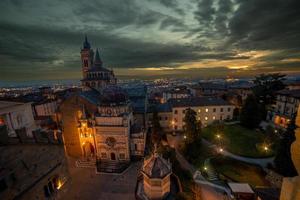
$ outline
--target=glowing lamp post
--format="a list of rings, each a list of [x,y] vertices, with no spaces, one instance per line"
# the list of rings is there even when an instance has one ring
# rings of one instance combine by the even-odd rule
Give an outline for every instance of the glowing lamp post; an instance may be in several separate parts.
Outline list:
[[[219,152],[222,153],[224,151],[223,148],[219,148]]]
[[[176,135],[175,132],[175,121],[173,120],[171,121],[173,133],[171,134]]]

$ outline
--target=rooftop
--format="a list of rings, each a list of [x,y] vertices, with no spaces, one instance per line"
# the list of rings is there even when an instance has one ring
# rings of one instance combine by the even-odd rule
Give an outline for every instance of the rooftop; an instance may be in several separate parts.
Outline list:
[[[191,86],[191,88],[196,89],[208,89],[221,90],[225,90],[227,89],[226,85],[213,83],[205,82],[201,83],[200,83],[196,85]]]
[[[214,97],[195,97],[191,98],[187,98],[175,99],[170,99],[169,102],[172,106],[173,107],[187,107],[204,106],[217,106],[226,105],[230,105],[229,103],[224,100],[220,98]]]
[[[228,183],[229,186],[232,191],[232,192],[237,193],[254,193],[254,192],[248,183]]]
[[[2,101],[0,101],[0,109],[4,109],[17,106],[22,105],[24,105],[24,103],[16,102]]]
[[[150,158],[144,161],[144,166],[143,164],[142,172],[151,178],[162,178],[169,174],[171,174],[172,170],[171,169],[171,164],[159,155],[156,153],[154,153]]]
[[[281,95],[288,96],[296,98],[300,98],[300,89],[296,89],[298,90],[282,90],[277,92],[277,94]]]

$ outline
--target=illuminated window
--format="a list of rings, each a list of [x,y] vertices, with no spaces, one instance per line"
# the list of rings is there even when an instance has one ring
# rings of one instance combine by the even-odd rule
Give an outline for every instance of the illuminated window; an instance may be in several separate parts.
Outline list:
[[[206,108],[205,111],[208,112],[208,108]]]
[[[201,109],[199,109],[198,111],[200,114],[201,110]]]
[[[217,117],[213,116],[213,120],[217,119],[215,118]]]
[[[0,117],[0,126],[5,125],[5,121],[4,118]]]
[[[206,122],[208,119],[208,117],[205,117]]]

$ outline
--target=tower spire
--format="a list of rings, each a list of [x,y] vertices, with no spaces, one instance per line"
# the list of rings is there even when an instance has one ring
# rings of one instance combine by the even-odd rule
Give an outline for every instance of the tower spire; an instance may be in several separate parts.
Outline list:
[[[101,60],[98,48],[96,49],[95,62],[94,60],[95,65],[102,66],[102,60]]]
[[[82,106],[82,114],[81,119],[87,119],[86,110],[84,104]]]
[[[91,47],[90,42],[89,44],[87,36],[85,33],[85,39],[83,44],[83,48],[86,49],[90,49]]]

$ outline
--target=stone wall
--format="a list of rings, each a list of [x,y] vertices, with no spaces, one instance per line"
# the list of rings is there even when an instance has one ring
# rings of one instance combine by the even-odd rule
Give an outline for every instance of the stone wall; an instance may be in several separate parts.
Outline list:
[[[86,109],[90,112],[88,113],[93,113],[97,111],[97,107],[94,105],[88,102],[82,98],[78,95],[74,95],[65,100],[60,107],[60,115],[62,127],[64,142],[66,149],[68,155],[74,157],[79,157],[83,156],[80,140],[78,132],[78,111],[82,111],[82,106],[84,105]]]
[[[49,192],[49,197],[54,197],[60,194],[60,190],[66,190],[70,178],[69,175],[67,163],[64,152],[63,144],[39,144],[35,143],[31,144],[20,144],[1,146],[0,149],[1,154],[0,161],[0,165],[2,168],[0,179],[1,183],[5,185],[5,189],[0,194],[0,199],[8,199],[46,199],[45,189],[52,187],[52,192]]]

